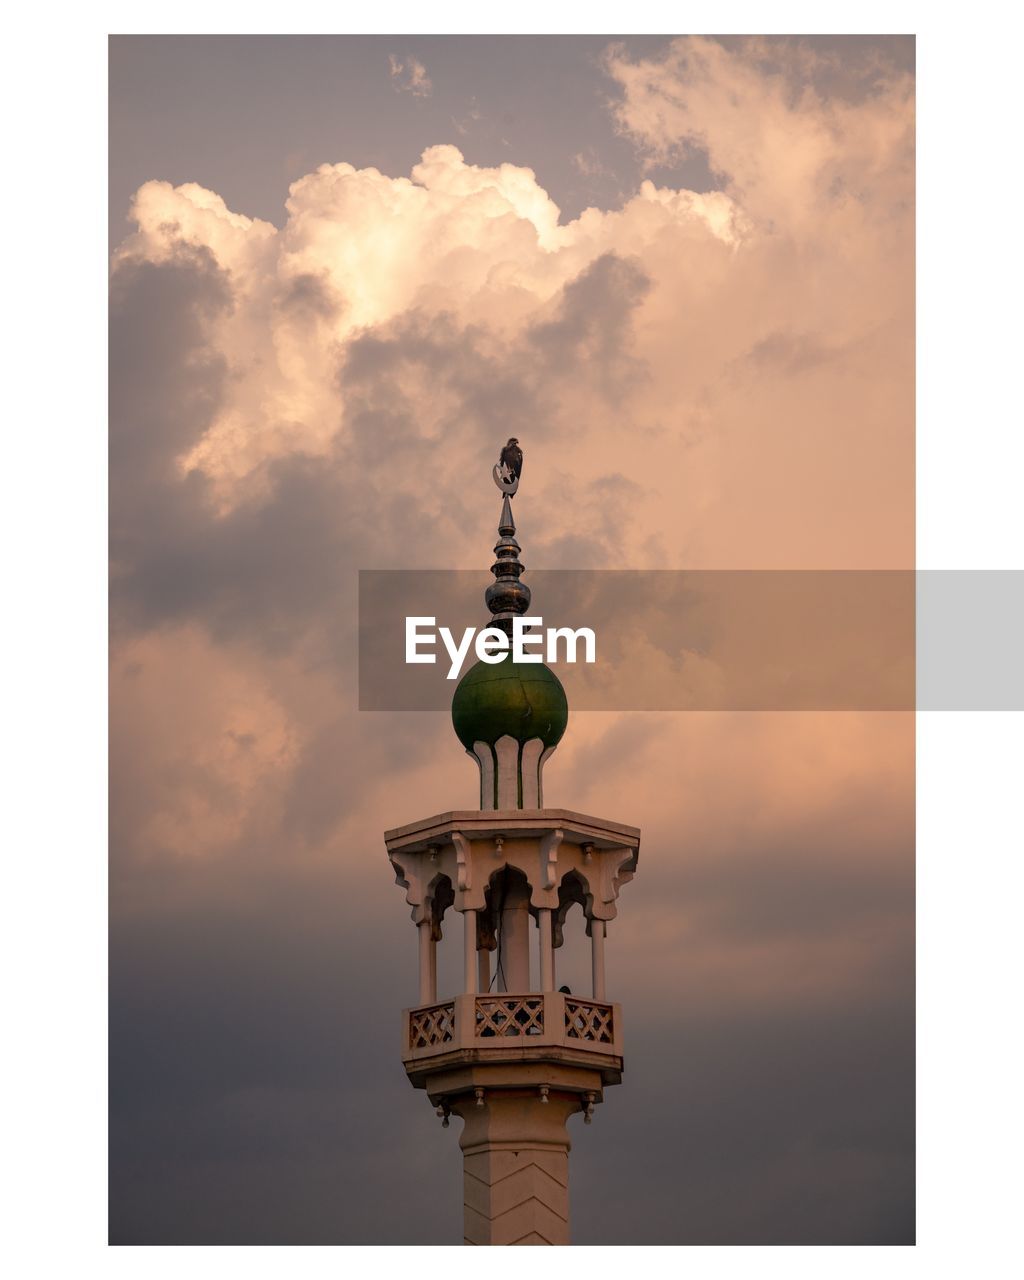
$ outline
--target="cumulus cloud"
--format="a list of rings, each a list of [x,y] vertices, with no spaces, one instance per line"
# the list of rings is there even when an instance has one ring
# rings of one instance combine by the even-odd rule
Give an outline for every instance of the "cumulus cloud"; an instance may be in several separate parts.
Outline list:
[[[682,524],[677,540],[702,567],[805,564],[812,545],[821,566],[909,563],[912,521],[904,496],[911,482],[910,392],[913,223],[907,141],[913,118],[903,86],[854,104],[791,105],[773,78],[720,49],[698,83],[712,120],[740,84],[747,118],[778,120],[749,154],[725,128],[705,126],[711,161],[729,175],[723,190],[699,193],[644,184],[618,211],[588,210],[567,225],[530,169],[470,166],[452,145],[430,147],[407,179],[342,164],[324,165],[292,185],[283,229],[233,214],[213,194],[153,181],[140,190],[133,209],[139,228],[118,250],[118,264],[166,262],[185,251],[206,253],[231,282],[232,303],[210,332],[209,353],[232,370],[217,417],[179,464],[210,479],[226,506],[257,485],[269,461],[294,454],[326,456],[345,435],[349,406],[340,384],[351,344],[390,325],[458,333],[464,346],[504,352],[547,325],[574,286],[610,254],[653,283],[633,305],[627,346],[638,373],[628,398],[612,402],[589,376],[548,396],[536,430],[545,436],[544,470],[573,473],[582,487],[598,478],[586,460],[610,456],[598,446],[581,455],[574,445],[583,422],[592,442],[626,430],[634,443],[627,462],[649,495],[622,562],[648,563],[671,509]],[[627,88],[620,114],[645,146],[660,147],[694,132],[691,115],[649,106],[680,58],[653,67],[610,63]],[[463,399],[493,384],[489,373],[455,400],[428,384],[418,387],[412,438],[458,432]],[[798,378],[778,380],[772,361],[781,359]],[[855,512],[866,504],[876,518],[855,528]]]
[[[850,232],[868,218],[898,221],[905,216],[913,195],[913,77],[866,58],[851,77],[856,96],[825,95],[815,75],[832,69],[836,55],[824,55],[805,46],[750,38],[737,50],[729,50],[713,39],[692,37],[673,41],[665,54],[633,61],[622,49],[610,49],[604,63],[623,94],[615,112],[619,128],[639,144],[650,164],[666,163],[692,147],[705,151],[711,168],[743,203],[748,214],[786,234],[802,233],[821,213]]]
[[[111,293],[112,890],[116,943],[130,957],[115,1027],[115,1059],[132,1100],[120,1132],[124,1187],[149,1166],[131,1085],[144,1039],[180,1017],[208,1037],[237,983],[186,1017],[173,973],[183,934],[221,975],[262,973],[214,1050],[228,1066],[197,1103],[174,1095],[179,1133],[206,1133],[210,1114],[234,1117],[222,1137],[227,1161],[245,1144],[247,1107],[307,1117],[311,1090],[328,1089],[339,1132],[359,1110],[299,1065],[264,1059],[267,1022],[292,1026],[304,1063],[345,1063],[333,1002],[392,1051],[392,1014],[409,994],[415,943],[382,855],[381,830],[440,808],[473,804],[474,776],[442,716],[361,716],[355,711],[356,569],[371,567],[474,567],[485,586],[497,511],[488,475],[498,445],[512,433],[524,442],[528,470],[516,505],[526,564],[545,567],[886,568],[913,564],[913,94],[908,79],[877,65],[853,95],[830,96],[815,58],[757,41],[728,51],[714,41],[685,40],[646,60],[612,49],[605,65],[618,90],[616,123],[654,167],[693,145],[705,150],[720,189],[700,193],[644,181],[619,209],[588,209],[568,223],[528,167],[471,165],[454,145],[430,146],[407,176],[323,163],[291,185],[281,227],[246,216],[198,185],[147,181],[133,200],[134,230],[114,253]],[[842,1041],[856,1063],[867,1053],[843,1019],[908,1016],[913,737],[909,716],[594,716],[576,716],[547,776],[550,800],[644,826],[644,853],[609,952],[640,1058],[687,1024],[723,1053],[746,1053],[743,1025],[774,1013],[789,1042],[768,1042],[774,1062],[831,1064],[824,1046]],[[710,1058],[693,1069],[724,1110],[789,1088],[789,1127],[765,1123],[749,1165],[783,1189],[776,1214],[721,1226],[719,1238],[797,1237],[807,1170],[793,1143],[818,1151],[823,1200],[871,1205],[856,1219],[821,1204],[828,1230],[878,1240],[880,1215],[908,1165],[878,1154],[853,1161],[845,1122],[832,1159],[823,1103],[800,1129],[798,1085],[721,1079]],[[426,1122],[389,1056],[349,1068],[354,1081],[391,1074],[385,1108],[397,1131]],[[238,1239],[243,1220],[217,1222],[188,1188],[214,1185],[216,1161],[190,1184],[187,1160],[174,1175],[186,1236],[189,1219]],[[652,1242],[676,1228],[652,1181],[638,1224]],[[423,97],[431,82],[416,59],[391,59],[395,87]],[[411,1239],[435,1238],[448,1193],[427,1198]],[[719,1149],[701,1117],[674,1110],[704,1155]],[[871,1112],[869,1069],[864,1087],[843,1075],[852,1117]],[[280,1211],[300,1238],[321,1238],[297,1203]],[[651,1074],[659,1114],[676,1106],[675,1082]],[[381,975],[372,990],[338,981],[347,968]],[[738,1189],[720,1169],[710,1180],[722,1204]],[[253,1204],[274,1215],[272,1187],[251,1186]],[[209,1090],[231,1091],[240,1071],[245,1084],[218,1113]]]
[[[403,60],[390,53],[389,58],[389,72],[395,92],[407,92],[416,97],[429,97],[434,89],[423,63],[411,55]]]

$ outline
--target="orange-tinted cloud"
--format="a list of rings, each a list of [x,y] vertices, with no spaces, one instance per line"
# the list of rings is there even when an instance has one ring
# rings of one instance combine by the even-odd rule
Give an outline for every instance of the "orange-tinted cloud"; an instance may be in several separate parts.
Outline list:
[[[432,811],[473,804],[474,773],[442,716],[361,715],[355,711],[355,571],[362,567],[478,567],[484,589],[497,511],[488,473],[499,443],[515,433],[527,452],[517,512],[526,565],[552,567],[881,568],[913,565],[913,95],[909,80],[878,67],[844,98],[824,92],[814,58],[757,42],[728,50],[711,40],[685,40],[646,60],[612,49],[605,66],[619,92],[616,123],[654,163],[693,145],[705,149],[720,189],[698,193],[644,183],[617,209],[589,209],[568,225],[529,168],[470,164],[453,145],[432,146],[407,176],[326,163],[292,184],[282,227],[246,217],[197,184],[145,183],[132,206],[137,228],[116,251],[112,282],[112,893],[124,1028],[124,1095],[144,1109],[135,1035],[153,1001],[199,1036],[224,1019],[231,1033],[180,1122],[189,1143],[225,1123],[224,1143],[240,1140],[252,1111],[276,1117],[288,1141],[322,1109],[330,1069],[353,1083],[330,1123],[371,1143],[359,1117],[375,1107],[408,1136],[424,1108],[389,1064],[395,1011],[413,988],[414,938],[382,852],[381,830]],[[648,1096],[609,1100],[648,1134],[655,1108],[708,1156],[717,1143],[693,1111],[702,1087],[725,1108],[778,1088],[798,1114],[800,1089],[773,1068],[788,1036],[802,1048],[790,1064],[829,1063],[823,1039],[859,1062],[882,1022],[906,1068],[911,971],[913,725],[909,715],[577,715],[548,772],[549,800],[644,827],[639,876],[624,892],[608,954]],[[742,1172],[709,1176],[724,1200],[754,1174],[791,1197],[775,1214],[743,1203],[731,1228],[706,1207],[708,1229],[748,1239],[800,1218],[809,1164],[836,1194],[861,1196],[860,1239],[889,1239],[905,1231],[908,1159],[881,1142],[848,1159],[871,1105],[839,1069],[852,1100],[845,1112],[810,1099],[806,1121],[769,1133]],[[685,1044],[694,1071],[687,1102],[658,1065],[658,1047],[702,1033],[720,1056]],[[745,1057],[757,1041],[769,1064],[743,1087],[720,1055]],[[339,1027],[346,1016],[381,1053],[356,1062]],[[177,1188],[186,1207],[217,1180],[215,1161]],[[313,1066],[274,1058],[272,1022]],[[150,1168],[128,1116],[124,1168]],[[820,1163],[785,1148],[786,1133],[801,1133]],[[181,1081],[148,1058],[169,1099]],[[888,1077],[886,1098],[905,1098],[906,1075]],[[272,1200],[246,1165],[255,1204]]]

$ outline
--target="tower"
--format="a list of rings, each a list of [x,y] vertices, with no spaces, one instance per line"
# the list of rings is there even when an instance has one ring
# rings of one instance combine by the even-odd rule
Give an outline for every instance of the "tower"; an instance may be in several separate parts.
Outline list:
[[[402,1012],[402,1060],[412,1085],[425,1091],[446,1128],[453,1113],[464,1121],[460,1141],[464,1157],[464,1242],[468,1244],[566,1244],[570,1243],[568,1178],[570,1138],[566,1122],[577,1112],[589,1123],[606,1086],[619,1084],[624,1069],[621,1008],[606,997],[605,939],[621,887],[632,878],[637,865],[640,831],[616,822],[544,805],[543,770],[568,725],[568,708],[561,682],[543,662],[518,662],[507,652],[498,662],[479,662],[464,675],[453,697],[452,718],[457,737],[479,768],[480,809],[442,812],[384,833],[387,851],[418,931],[419,1003]],[[530,604],[511,508],[523,456],[513,474],[499,463],[494,476],[504,495],[492,572],[496,578],[484,594],[496,627],[511,635],[513,618],[524,615]],[[570,908],[580,903],[592,950],[592,990],[585,996],[556,989],[556,960]],[[437,993],[437,944],[450,934],[462,937],[462,991]]]

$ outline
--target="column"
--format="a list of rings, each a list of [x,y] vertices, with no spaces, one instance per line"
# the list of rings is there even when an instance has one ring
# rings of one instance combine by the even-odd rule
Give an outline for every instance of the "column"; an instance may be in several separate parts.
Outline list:
[[[479,973],[477,957],[477,910],[467,910],[463,913],[464,919],[464,989],[467,994],[476,994],[478,990],[478,981]]]
[[[490,972],[490,952],[482,947],[477,953],[478,975],[478,990],[481,994],[489,992],[491,979]]]
[[[529,936],[530,921],[529,910],[529,890],[524,880],[511,880],[508,886],[501,913],[499,948],[500,966],[498,977],[499,990],[520,994],[530,991]]]
[[[605,1000],[605,955],[604,951],[605,931],[606,926],[604,921],[593,918],[591,922],[592,954],[592,975],[593,999],[601,1001]]]
[[[419,954],[419,1005],[429,1004],[436,1000],[436,944],[431,935],[431,922],[428,918],[418,924]]]
[[[546,992],[554,990],[554,956],[551,909],[541,908],[538,913],[539,957],[540,990]]]

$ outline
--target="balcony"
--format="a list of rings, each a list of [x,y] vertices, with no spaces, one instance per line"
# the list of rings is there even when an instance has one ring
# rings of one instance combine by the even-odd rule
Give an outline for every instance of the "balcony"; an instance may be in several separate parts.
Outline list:
[[[607,1084],[618,1082],[622,1068],[621,1009],[617,1004],[553,992],[521,994],[503,993],[464,995],[403,1011],[402,1060],[413,1082],[421,1085],[431,1073],[457,1065],[520,1062],[577,1064],[600,1068]]]

